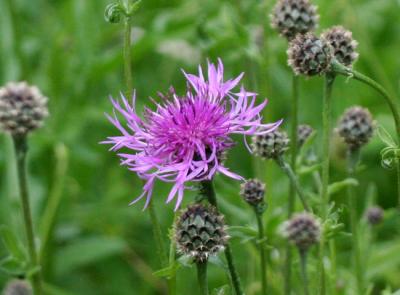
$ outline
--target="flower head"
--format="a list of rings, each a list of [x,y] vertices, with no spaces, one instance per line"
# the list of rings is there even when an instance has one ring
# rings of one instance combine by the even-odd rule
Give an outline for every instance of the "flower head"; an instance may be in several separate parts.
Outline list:
[[[382,222],[384,215],[384,211],[381,207],[377,206],[373,206],[373,207],[368,208],[365,215],[367,220],[370,225],[376,225]]]
[[[293,39],[298,33],[303,34],[314,31],[317,26],[318,26],[319,16],[317,13],[317,7],[311,4],[309,0],[279,0],[276,4],[273,12],[271,16],[272,22],[272,26],[278,30],[281,35],[285,37],[289,40]]]
[[[372,116],[368,109],[358,106],[354,106],[346,110],[340,119],[338,124],[337,131],[351,150],[357,150],[363,146],[368,143],[373,134],[375,123],[372,118]]]
[[[44,119],[48,116],[47,101],[48,100],[40,91],[36,86],[31,86],[24,82],[10,82],[0,89],[0,129],[14,136],[23,136],[35,129],[39,128],[42,124]]]
[[[302,125],[298,125],[297,131],[298,145],[299,147],[303,146],[303,145],[312,134],[314,131],[314,130],[310,125],[304,124],[300,124]]]
[[[358,56],[358,52],[356,51],[358,43],[354,40],[352,36],[352,32],[347,30],[341,26],[336,26],[327,30],[323,33],[321,38],[326,40],[332,47],[335,58],[341,63],[346,66],[351,66],[357,60]]]
[[[194,204],[185,209],[175,224],[175,235],[178,251],[186,255],[193,257],[196,262],[205,262],[210,255],[214,255],[223,250],[229,238],[227,233],[223,216],[216,211],[214,207],[201,204]]]
[[[290,220],[286,221],[283,225],[283,235],[292,243],[297,246],[299,250],[304,251],[308,250],[308,248],[314,244],[318,243],[321,233],[320,223],[316,220],[314,216],[308,213],[298,213],[293,216]]]
[[[308,76],[321,75],[330,70],[330,67],[333,56],[333,50],[330,44],[324,39],[317,38],[313,33],[307,33],[303,35],[299,33],[290,43],[287,51],[288,57],[288,63],[292,68],[295,74]]]
[[[249,179],[242,183],[241,186],[240,194],[243,199],[249,204],[256,207],[264,202],[264,199],[266,187],[265,183],[264,183],[257,179]]]
[[[264,159],[276,159],[285,153],[289,148],[289,143],[290,141],[286,132],[277,129],[267,134],[259,134],[252,137],[252,149],[256,156],[258,156]]]
[[[271,124],[261,124],[261,113],[267,102],[256,105],[256,94],[248,92],[241,88],[240,92],[235,93],[231,90],[239,83],[242,75],[232,80],[223,81],[223,65],[220,59],[218,65],[208,64],[208,81],[204,77],[200,67],[198,76],[184,73],[190,86],[185,96],[178,96],[173,90],[169,96],[162,96],[163,102],[156,103],[156,110],[145,109],[144,120],[138,116],[135,106],[135,96],[131,104],[122,96],[122,103],[112,99],[113,107],[128,121],[125,128],[116,117],[108,116],[110,120],[120,131],[122,135],[109,137],[104,143],[113,144],[111,150],[116,151],[126,147],[131,152],[118,154],[122,159],[122,164],[128,167],[146,181],[143,194],[131,203],[134,203],[146,196],[147,198],[146,207],[151,197],[154,183],[156,179],[166,182],[172,182],[173,186],[167,199],[167,203],[171,201],[177,196],[175,211],[180,206],[183,197],[183,193],[189,181],[197,182],[211,179],[218,172],[240,181],[242,177],[229,171],[220,160],[225,151],[232,147],[234,143],[230,136],[234,134],[251,135],[264,134],[273,131],[282,121]]]
[[[5,295],[32,295],[32,289],[28,281],[18,279],[14,279],[7,283],[7,284],[2,294]]]

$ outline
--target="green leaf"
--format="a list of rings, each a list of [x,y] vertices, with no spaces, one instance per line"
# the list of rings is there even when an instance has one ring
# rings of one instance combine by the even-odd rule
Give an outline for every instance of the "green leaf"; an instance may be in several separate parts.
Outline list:
[[[238,237],[243,238],[243,237],[248,238],[256,238],[258,235],[258,231],[255,229],[251,227],[241,226],[230,226],[228,230],[230,236],[234,237]]]
[[[56,272],[59,276],[70,272],[77,268],[96,263],[106,258],[121,254],[126,248],[126,244],[124,240],[114,237],[90,237],[86,238],[83,238],[73,242],[62,249],[57,253],[56,262]]]
[[[159,277],[170,278],[174,276],[175,275],[177,270],[183,265],[181,264],[177,262],[176,262],[172,264],[165,268],[163,268],[152,273],[156,276]]]
[[[367,276],[370,278],[377,276],[381,276],[385,274],[389,274],[397,270],[400,263],[400,255],[398,255],[400,252],[400,239],[398,239],[390,242],[380,243],[376,246],[374,248],[371,252],[369,260],[369,264]]]
[[[222,286],[214,289],[211,294],[214,295],[230,295],[231,293],[230,294],[230,289],[229,285],[224,285]]]
[[[357,180],[353,178],[348,178],[341,181],[330,184],[328,188],[328,194],[331,195],[336,193],[348,187],[349,186],[358,186],[358,184],[359,184]]]
[[[298,170],[298,174],[301,175],[306,175],[311,173],[320,169],[321,165],[321,163],[320,163],[309,166],[301,166]]]
[[[10,255],[0,260],[0,272],[2,272],[8,275],[13,276],[17,276],[22,275],[26,273],[27,264],[26,263],[16,259]]]
[[[377,129],[377,133],[379,137],[388,147],[392,147],[393,148],[397,147],[397,145],[396,143],[391,136],[385,129],[382,125],[378,125]]]
[[[4,244],[11,256],[17,260],[23,261],[26,261],[27,258],[24,249],[25,249],[22,243],[9,228],[3,225],[4,226],[0,226],[0,233]]]

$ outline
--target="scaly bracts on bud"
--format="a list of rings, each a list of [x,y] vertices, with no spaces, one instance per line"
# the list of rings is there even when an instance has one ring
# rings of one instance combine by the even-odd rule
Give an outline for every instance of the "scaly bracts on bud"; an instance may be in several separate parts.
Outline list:
[[[318,243],[320,238],[321,232],[320,225],[313,215],[306,213],[302,213],[298,214],[295,214],[291,219],[284,223],[283,230],[283,235],[301,251],[303,252],[308,250],[310,246]]]
[[[252,206],[256,207],[261,204],[264,203],[265,189],[265,184],[259,180],[257,179],[250,179],[245,182],[241,184],[241,189],[240,194],[243,199],[249,204]]]
[[[285,131],[274,130],[274,131],[266,134],[253,136],[252,141],[252,151],[258,156],[267,159],[275,159],[284,154],[287,149],[288,151],[289,145],[289,139]]]
[[[332,46],[333,50],[333,54],[337,61],[341,63],[346,66],[352,66],[357,59],[358,58],[358,54],[356,50],[358,45],[357,41],[354,40],[352,36],[352,32],[345,29],[341,26],[336,26],[327,30],[322,34],[321,38],[325,40]]]
[[[292,68],[296,75],[301,75],[312,76],[317,75],[321,75],[329,71],[333,55],[333,50],[329,43],[325,40],[317,37],[312,33],[308,33],[304,35],[299,34],[291,41],[287,52],[288,56],[288,63]]]
[[[0,89],[0,129],[14,136],[24,136],[30,132],[40,127],[43,123],[43,121],[48,115],[47,103],[48,99],[40,91],[36,86],[31,86],[24,82],[10,82]]]
[[[289,40],[293,39],[297,34],[304,34],[308,32],[314,31],[317,26],[318,26],[319,16],[317,13],[317,7],[313,5],[307,0],[279,0],[276,4],[273,11],[272,16],[271,14],[272,25],[281,35],[285,37]]]
[[[352,151],[359,149],[369,141],[373,134],[374,128],[374,122],[370,113],[367,109],[359,106],[355,106],[346,110],[339,121],[337,129],[338,133],[349,147]]]
[[[178,251],[193,258],[196,263],[208,261],[207,260],[210,255],[214,255],[223,250],[227,243],[228,237],[223,216],[218,213],[214,207],[201,204],[194,204],[185,209],[180,216],[175,225],[175,237]]]
[[[306,124],[303,124],[298,126],[297,130],[298,146],[301,147],[306,141],[314,131],[314,130],[311,126]]]

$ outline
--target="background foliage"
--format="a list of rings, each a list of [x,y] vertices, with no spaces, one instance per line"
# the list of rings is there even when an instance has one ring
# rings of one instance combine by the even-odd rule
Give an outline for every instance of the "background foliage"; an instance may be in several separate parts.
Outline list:
[[[30,175],[34,217],[37,230],[43,232],[49,229],[48,242],[43,252],[46,281],[51,294],[162,294],[165,290],[164,280],[151,274],[159,268],[148,213],[142,211],[142,203],[132,207],[126,206],[141,190],[141,184],[135,175],[120,167],[117,157],[98,142],[117,132],[102,114],[112,110],[107,95],[117,96],[124,89],[122,73],[122,27],[105,23],[103,15],[107,0],[34,0],[1,0],[0,5],[0,85],[12,80],[25,80],[40,87],[49,98],[51,115],[45,127],[30,137]],[[291,71],[286,64],[286,41],[270,28],[268,16],[273,5],[272,1],[242,0],[229,1],[225,0],[144,0],[134,19],[133,72],[140,106],[147,103],[149,96],[156,97],[158,91],[166,91],[171,84],[179,91],[185,86],[181,68],[193,73],[198,65],[221,56],[225,64],[227,78],[245,71],[244,85],[270,100],[265,114],[268,121],[286,118],[284,128],[288,127]],[[375,78],[398,97],[400,93],[400,0],[315,0],[321,15],[321,29],[340,23],[351,30],[359,43],[360,59],[355,67]],[[370,246],[368,273],[374,283],[374,292],[378,294],[385,289],[393,291],[400,288],[400,219],[396,212],[395,173],[381,168],[379,152],[384,145],[375,137],[362,153],[364,168],[359,174],[359,211],[361,215],[367,203],[375,202],[387,209],[385,223],[372,231],[377,241]],[[274,163],[253,161],[241,142],[229,155],[228,166],[248,178],[258,176],[267,182],[269,207],[265,219],[269,243],[269,259],[271,294],[282,294],[282,265],[284,254],[284,241],[276,232],[285,215],[288,181]],[[19,239],[24,238],[17,194],[11,142],[7,135],[0,136],[0,223],[20,232]],[[357,104],[370,108],[376,120],[395,135],[388,109],[379,96],[364,85],[339,78],[334,91],[334,117],[338,117],[346,107]],[[240,230],[232,230],[233,250],[248,295],[259,291],[257,252],[251,240]],[[239,184],[220,176],[216,182],[221,205],[229,224],[237,226],[255,225],[251,211],[238,196]],[[318,130],[321,126],[321,108],[322,78],[301,81],[300,121],[310,124]],[[343,233],[338,239],[338,266],[339,284],[351,289],[354,278],[349,265],[350,238]],[[168,188],[158,184],[155,194],[156,209],[162,221],[165,240],[173,217],[173,204],[163,205]],[[195,269],[180,268],[178,272],[178,294],[191,293],[195,280]],[[344,178],[344,149],[337,140],[333,149],[333,182]],[[220,268],[220,260],[210,267],[210,284],[213,289],[229,282]],[[50,227],[44,213],[50,201],[61,197],[61,202]],[[332,196],[338,207],[344,207],[340,219],[348,224],[343,191]],[[0,287],[10,276],[0,273]],[[312,182],[308,175],[300,179],[305,185]],[[299,273],[294,270],[295,285],[299,287]],[[7,254],[3,243],[0,247],[0,258]],[[189,192],[185,198],[187,203],[193,200],[194,194]],[[315,277],[315,269],[310,267],[311,278]],[[317,282],[312,280],[312,291]]]

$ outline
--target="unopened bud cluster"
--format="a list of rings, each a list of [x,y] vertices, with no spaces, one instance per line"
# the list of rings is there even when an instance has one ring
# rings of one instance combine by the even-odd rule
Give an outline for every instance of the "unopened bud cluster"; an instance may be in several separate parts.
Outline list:
[[[311,76],[324,74],[330,70],[330,67],[333,56],[332,48],[326,40],[318,38],[312,33],[303,34],[299,34],[291,41],[287,52],[288,56],[288,63],[292,68],[296,75],[301,75]]]
[[[357,106],[355,106],[346,110],[339,121],[338,125],[337,130],[340,135],[351,150],[356,150],[360,148],[364,145],[369,141],[373,134],[374,128],[374,123],[371,115],[368,109]]]
[[[250,179],[245,182],[241,184],[241,189],[240,194],[243,199],[249,204],[255,207],[259,206],[259,205],[264,203],[265,189],[265,184],[259,180],[257,179]]]
[[[11,82],[0,89],[0,128],[4,131],[16,136],[21,136],[25,135],[31,131],[38,128],[42,125],[43,121],[48,115],[47,103],[48,99],[42,94],[36,86],[31,86],[24,82],[14,83],[16,82]]]
[[[346,66],[350,66],[358,59],[358,54],[356,50],[358,43],[354,40],[352,36],[352,32],[345,29],[341,26],[335,26],[325,31],[322,35],[322,39],[326,40],[333,48],[333,54],[337,61],[341,63]]]
[[[279,0],[275,6],[272,16],[272,26],[278,30],[280,34],[290,40],[294,38],[298,33],[303,34],[312,31],[317,27],[319,18],[316,6],[312,5],[308,0]]]
[[[283,235],[292,243],[297,246],[299,250],[304,251],[308,250],[308,248],[314,244],[318,243],[320,238],[320,226],[319,222],[315,218],[315,217],[307,213],[301,213],[295,215],[289,220],[284,224],[283,231]]]
[[[214,255],[223,249],[227,243],[228,237],[223,216],[218,213],[214,207],[201,204],[194,204],[186,208],[182,213],[175,225],[175,235],[178,251],[193,258],[195,262],[205,262],[210,255]]]
[[[288,151],[289,145],[289,139],[285,131],[274,130],[274,131],[268,133],[263,135],[257,135],[252,138],[252,149],[255,154],[260,157],[267,159],[275,159],[284,154],[287,149]]]

